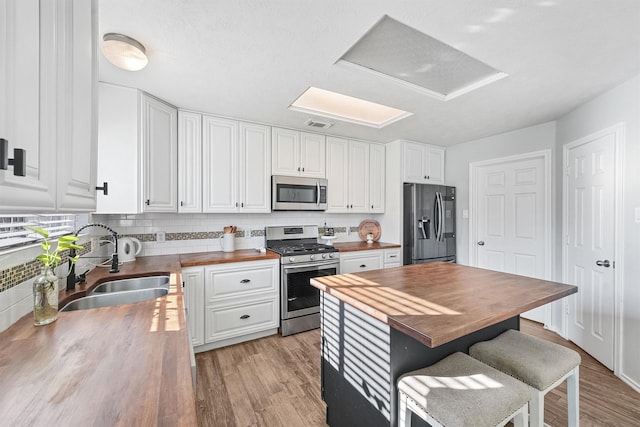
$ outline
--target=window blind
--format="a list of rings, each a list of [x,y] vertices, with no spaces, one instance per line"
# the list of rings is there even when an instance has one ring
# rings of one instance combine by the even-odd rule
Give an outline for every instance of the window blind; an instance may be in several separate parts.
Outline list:
[[[16,247],[31,244],[40,240],[40,236],[25,228],[29,226],[42,228],[49,232],[50,238],[55,239],[55,237],[73,233],[80,227],[88,222],[88,214],[57,214],[0,214],[0,251],[12,247]]]

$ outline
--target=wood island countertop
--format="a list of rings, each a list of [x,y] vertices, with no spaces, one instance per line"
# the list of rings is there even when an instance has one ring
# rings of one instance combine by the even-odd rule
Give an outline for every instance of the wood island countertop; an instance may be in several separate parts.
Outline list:
[[[349,304],[430,347],[436,347],[489,326],[513,317],[532,309],[577,292],[577,287],[559,283],[444,262],[434,262],[358,273],[337,275],[311,279],[311,285]]]
[[[138,257],[136,261],[121,264],[118,273],[109,273],[107,268],[96,268],[87,274],[87,282],[71,292],[61,290],[59,298],[61,308],[70,301],[85,295],[102,282],[117,279],[168,274],[171,278],[170,293],[166,296],[140,303],[59,313],[58,319],[51,324],[37,327],[33,325],[33,314],[26,315],[0,335],[0,391],[0,412],[3,425],[152,425],[197,426],[196,407],[193,392],[189,349],[190,345],[184,312],[180,267],[264,259],[278,259],[278,255],[269,251],[262,254],[253,250],[240,250],[230,253],[216,252],[160,256]]]
[[[341,252],[365,251],[370,250],[377,250],[395,248],[399,248],[402,246],[398,244],[387,243],[381,242],[374,242],[369,244],[365,241],[356,241],[352,242],[336,242],[332,245]]]

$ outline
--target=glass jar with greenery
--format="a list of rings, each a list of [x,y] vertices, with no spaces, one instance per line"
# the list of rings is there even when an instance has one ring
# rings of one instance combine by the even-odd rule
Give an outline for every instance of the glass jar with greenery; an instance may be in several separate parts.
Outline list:
[[[76,244],[78,237],[71,235],[60,236],[54,251],[52,248],[52,244],[49,240],[49,231],[36,227],[26,227],[31,231],[39,235],[44,239],[40,246],[44,252],[36,257],[42,264],[42,272],[33,282],[34,303],[33,308],[35,325],[45,325],[51,323],[57,319],[58,311],[58,304],[59,280],[65,277],[60,277],[56,275],[56,271],[62,262],[61,252],[73,248],[78,250],[84,247]],[[74,264],[78,259],[79,255],[68,259]]]

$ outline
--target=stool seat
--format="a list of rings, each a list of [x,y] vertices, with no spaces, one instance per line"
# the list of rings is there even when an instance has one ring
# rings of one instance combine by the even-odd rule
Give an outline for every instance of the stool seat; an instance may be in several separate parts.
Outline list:
[[[492,340],[473,344],[468,353],[474,358],[502,372],[506,373],[539,390],[546,389],[581,363],[580,355],[571,349],[513,330],[508,330]]]
[[[422,411],[442,426],[470,426],[477,427],[502,425],[512,418],[519,410],[523,410],[523,421],[528,406],[529,396],[529,389],[527,385],[478,361],[463,353],[457,352],[431,366],[404,374],[398,379],[398,385],[400,404],[400,418],[410,426],[410,421],[403,416],[402,410],[406,408],[406,398],[411,399],[418,407],[418,416]]]
[[[544,423],[544,395],[567,379],[568,427],[579,427],[579,366],[581,362],[580,354],[563,346],[553,343],[514,330],[510,330],[489,341],[477,343],[470,347],[469,354],[480,361],[529,385],[530,400],[529,407],[529,426],[534,427],[542,427]]]

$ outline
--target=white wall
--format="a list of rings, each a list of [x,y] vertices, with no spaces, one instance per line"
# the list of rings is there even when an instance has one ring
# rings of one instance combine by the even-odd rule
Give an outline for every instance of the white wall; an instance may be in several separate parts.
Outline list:
[[[640,75],[639,75],[574,110],[557,121],[557,148],[561,154],[563,145],[598,131],[622,122],[625,124],[624,164],[623,236],[623,259],[616,259],[616,268],[623,268],[623,294],[618,296],[622,311],[619,355],[619,364],[616,368],[616,374],[640,390],[640,365],[637,358],[640,353],[640,279],[640,224],[634,220],[635,209],[640,209]],[[561,191],[558,191],[558,202],[561,207]],[[561,220],[561,209],[558,209],[558,220]]]
[[[548,149],[552,149],[552,163],[557,156],[555,138],[555,122],[547,123],[472,141],[447,148],[445,166],[445,185],[456,186],[457,198],[456,210],[457,246],[457,263],[468,265],[470,261],[469,246],[469,219],[463,219],[463,211],[469,209],[470,196],[469,191],[469,163]]]

